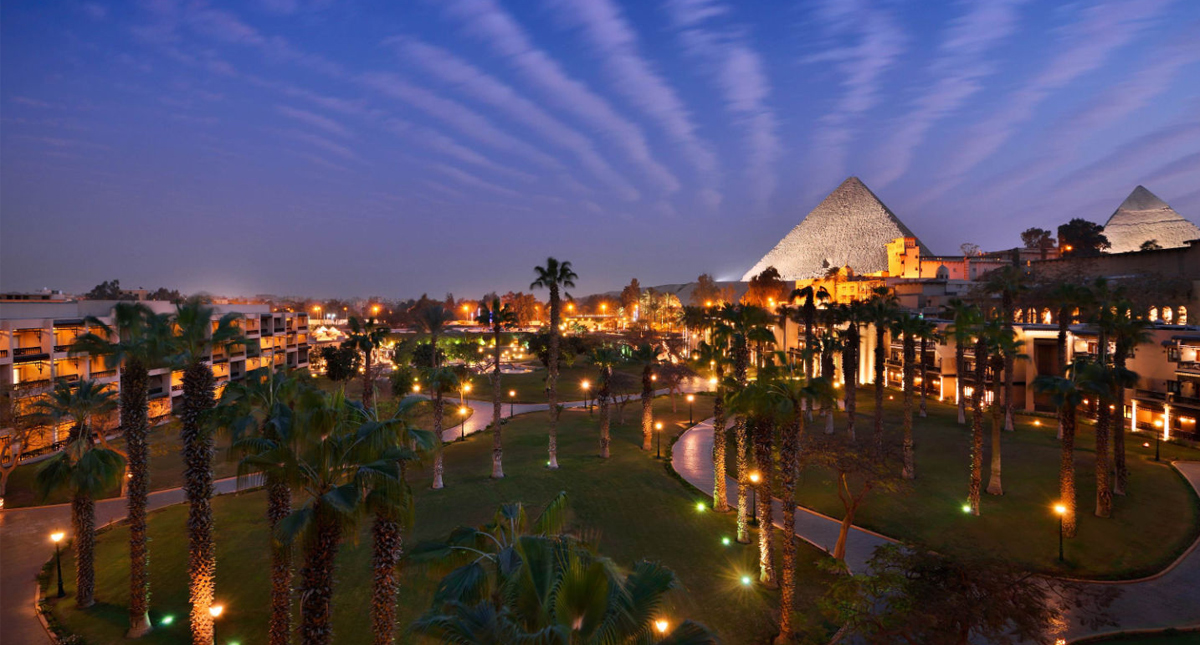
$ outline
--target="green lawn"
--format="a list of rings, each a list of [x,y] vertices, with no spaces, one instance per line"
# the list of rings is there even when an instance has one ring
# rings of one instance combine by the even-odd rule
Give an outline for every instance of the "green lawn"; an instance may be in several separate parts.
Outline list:
[[[1200,632],[1181,632],[1169,631],[1158,635],[1141,635],[1121,636],[1100,640],[1090,640],[1086,641],[1088,645],[1192,645],[1200,645]]]
[[[558,385],[559,401],[575,401],[594,396],[599,369],[583,360],[578,360],[573,366],[560,366]],[[510,402],[509,391],[516,391],[516,397],[512,400],[517,403],[542,403],[546,402],[545,383],[547,372],[540,363],[536,363],[538,370],[524,374],[502,374],[502,396],[505,402]],[[470,398],[489,400],[493,394],[490,373],[472,376]],[[617,367],[613,371],[622,371],[630,374],[641,375],[638,367]],[[586,391],[581,387],[584,380],[589,382],[591,389]]]
[[[738,577],[756,570],[755,548],[722,545],[721,537],[734,535],[734,516],[696,511],[696,503],[708,499],[670,475],[667,464],[641,452],[636,415],[629,415],[626,425],[613,425],[612,459],[598,459],[598,420],[583,410],[565,411],[559,430],[559,471],[546,470],[545,414],[522,415],[505,426],[505,480],[490,480],[491,437],[476,435],[447,449],[446,489],[430,491],[428,471],[413,472],[411,480],[419,502],[413,540],[439,537],[456,525],[488,521],[499,503],[519,500],[539,507],[561,490],[569,491],[574,527],[595,539],[601,551],[625,567],[643,558],[661,561],[677,573],[681,585],[670,601],[669,614],[676,619],[691,618],[711,626],[729,643],[766,643],[773,634],[778,594],[739,586]],[[218,597],[228,607],[218,624],[218,644],[262,642],[267,618],[268,581],[263,569],[267,552],[263,494],[253,492],[218,499],[215,504],[218,536]],[[170,613],[175,622],[142,640],[147,643],[177,643],[186,635],[185,507],[177,506],[153,513],[151,521],[154,621]],[[119,526],[101,536],[98,547],[97,606],[82,613],[74,609],[69,597],[57,607],[65,624],[90,642],[118,642],[125,627],[128,567],[125,561],[127,531]],[[335,621],[337,643],[369,643],[365,610],[369,603],[369,534],[363,531],[356,544],[348,543],[340,555]],[[429,606],[431,594],[444,569],[406,564],[399,604],[401,625],[407,624]],[[816,620],[815,601],[829,580],[813,565],[822,554],[801,541],[797,575],[802,612],[810,625]],[[668,399],[656,399],[655,412],[666,428],[662,446],[667,453],[672,439],[687,423],[686,405],[672,415]],[[699,397],[696,406],[696,419],[710,415],[711,398]],[[423,642],[408,634],[403,642]]]
[[[1058,520],[1052,509],[1058,498],[1059,447],[1054,419],[1016,416],[1016,431],[1002,434],[1004,496],[982,495],[981,516],[975,517],[960,511],[966,500],[969,474],[969,426],[958,426],[955,406],[929,401],[929,418],[914,417],[916,479],[907,493],[872,493],[856,517],[855,524],[897,538],[919,542],[948,554],[986,554],[1036,570],[1070,576],[1117,579],[1145,576],[1161,570],[1192,544],[1200,532],[1199,503],[1189,484],[1166,462],[1173,459],[1200,459],[1200,451],[1176,445],[1162,445],[1163,463],[1153,462],[1153,442],[1144,448],[1145,436],[1127,438],[1127,461],[1131,474],[1128,495],[1115,498],[1113,517],[1104,520],[1094,516],[1094,434],[1091,426],[1081,427],[1076,442],[1078,536],[1065,544],[1066,565],[1057,562]],[[803,471],[796,497],[801,504],[839,519],[844,514],[829,473],[814,468]],[[860,388],[856,431],[861,441],[869,440],[873,426],[873,392]],[[885,431],[898,438],[902,428],[901,393],[888,391],[895,399],[885,401]],[[990,457],[990,415],[985,421],[984,488],[988,484]],[[816,417],[809,432],[823,430],[823,419]],[[845,431],[844,414],[836,415],[838,431]]]
[[[183,467],[178,421],[172,421],[150,429],[150,491],[181,487]],[[44,500],[37,494],[35,484],[36,471],[44,461],[20,466],[10,475],[4,506],[13,508],[69,502],[65,493],[55,494]],[[229,438],[219,436],[217,440],[217,456],[214,466],[216,478],[222,478],[236,475],[236,463],[224,461],[224,457],[229,445]],[[114,449],[124,450],[124,440],[118,436],[113,443]],[[115,486],[108,496],[116,496],[120,490]]]

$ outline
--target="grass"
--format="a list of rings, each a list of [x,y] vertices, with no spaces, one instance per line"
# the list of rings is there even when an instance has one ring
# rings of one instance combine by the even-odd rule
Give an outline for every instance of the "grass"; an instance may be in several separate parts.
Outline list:
[[[1174,645],[1200,645],[1200,632],[1195,631],[1189,632],[1181,632],[1174,630],[1168,630],[1162,634],[1118,636],[1099,640],[1086,640],[1088,645]]]
[[[410,478],[418,500],[415,529],[406,541],[441,537],[454,526],[488,521],[500,502],[520,501],[539,508],[561,490],[568,491],[574,529],[596,538],[600,551],[625,567],[643,558],[660,561],[675,571],[680,583],[666,611],[673,620],[693,618],[715,629],[726,642],[765,643],[773,636],[778,594],[739,585],[739,576],[756,571],[756,551],[753,547],[722,546],[721,537],[734,535],[734,515],[698,511],[695,504],[708,499],[671,476],[666,463],[642,452],[637,415],[629,415],[626,425],[613,424],[612,459],[598,459],[598,419],[583,410],[565,411],[559,429],[559,471],[546,470],[545,416],[541,413],[519,416],[505,426],[505,480],[490,480],[491,438],[482,433],[447,448],[446,489],[432,492],[429,471],[413,471]],[[252,492],[216,499],[218,598],[228,607],[218,624],[218,644],[260,642],[266,632],[268,583],[263,567],[267,549],[263,494]],[[156,625],[169,613],[175,621],[141,640],[146,643],[175,643],[186,637],[185,507],[175,505],[151,516],[153,602]],[[125,629],[128,579],[126,528],[117,527],[100,536],[97,554],[97,606],[83,612],[74,609],[69,596],[55,609],[64,624],[90,642],[117,642]],[[362,531],[356,543],[346,543],[339,557],[335,626],[337,643],[369,643],[365,608],[369,606],[369,534]],[[445,568],[405,564],[398,607],[401,630],[429,606],[431,595]],[[800,606],[808,624],[818,624],[814,601],[829,579],[814,566],[822,555],[801,541],[797,572]],[[686,426],[687,406],[672,414],[667,398],[655,400],[655,417],[664,423],[663,450],[669,452],[671,439]],[[697,397],[696,420],[710,415],[711,398]],[[425,642],[421,638],[402,632],[402,642]]]
[[[1002,433],[1004,496],[982,495],[980,517],[964,514],[969,474],[969,426],[959,426],[955,406],[930,401],[928,418],[914,417],[915,463],[917,477],[907,493],[871,493],[855,518],[855,524],[895,538],[921,543],[949,555],[989,555],[1033,570],[1071,577],[1107,579],[1135,578],[1156,573],[1174,561],[1200,534],[1199,502],[1192,488],[1167,461],[1200,459],[1200,451],[1178,445],[1162,444],[1162,463],[1153,462],[1153,442],[1144,448],[1145,436],[1126,438],[1130,484],[1127,496],[1115,498],[1112,518],[1102,519],[1094,516],[1094,432],[1092,426],[1081,426],[1076,441],[1078,535],[1065,543],[1066,564],[1057,562],[1058,519],[1051,509],[1058,499],[1059,444],[1053,418],[1015,417],[1015,432]],[[796,495],[798,503],[838,519],[844,514],[829,472],[811,467],[802,473]],[[873,431],[873,390],[859,389],[856,429],[860,441],[868,441]],[[885,400],[885,432],[898,440],[902,429],[901,393],[888,391],[895,400]],[[985,420],[984,488],[988,484],[990,457],[990,414]],[[816,417],[808,432],[822,432],[824,420]],[[845,432],[844,414],[836,416],[837,431]]]
[[[152,428],[149,435],[150,447],[150,491],[174,488],[183,485],[182,445],[179,438],[180,424],[175,420]],[[50,504],[65,503],[70,500],[65,493],[56,493],[43,500],[37,492],[35,481],[37,471],[45,461],[22,465],[14,470],[9,480],[5,497],[5,508],[16,508]],[[236,463],[224,461],[223,457],[229,445],[228,437],[217,437],[217,455],[214,465],[215,477],[220,478],[236,475]],[[118,436],[112,443],[115,449],[124,451],[124,439]],[[113,487],[105,497],[116,497],[119,493],[119,487]]]
[[[558,394],[560,401],[573,401],[595,396],[598,368],[580,359],[575,365],[559,367]],[[537,368],[532,372],[521,374],[504,374],[501,378],[502,397],[506,404],[510,401],[508,391],[516,391],[516,396],[511,400],[516,403],[546,403],[545,380],[548,372],[537,363]],[[470,398],[490,401],[492,394],[491,374],[478,374],[471,379],[472,388]],[[636,375],[641,375],[637,367],[618,367],[613,370]],[[586,391],[580,386],[584,380],[589,382],[591,389]]]

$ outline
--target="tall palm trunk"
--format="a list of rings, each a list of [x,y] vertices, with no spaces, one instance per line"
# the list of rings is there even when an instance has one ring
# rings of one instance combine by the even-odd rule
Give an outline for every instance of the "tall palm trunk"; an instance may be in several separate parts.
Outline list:
[[[444,408],[444,401],[443,394],[439,386],[433,393],[433,432],[435,436],[435,450],[432,489],[437,490],[444,488],[443,476],[444,470],[444,448],[442,436],[443,432]]]
[[[643,450],[648,451],[652,449],[653,431],[653,413],[652,408],[653,386],[653,369],[652,365],[648,364],[643,368],[642,379],[642,390],[641,395],[642,413],[641,418],[643,438]]]
[[[397,593],[399,587],[397,569],[402,553],[402,528],[399,518],[394,510],[380,510],[376,512],[372,529],[372,562],[373,576],[371,618],[374,645],[392,645],[395,641]]]
[[[1126,462],[1124,413],[1125,389],[1121,383],[1114,379],[1112,389],[1112,398],[1114,402],[1115,412],[1113,417],[1112,428],[1113,467],[1115,472],[1113,494],[1124,496],[1126,492],[1126,488],[1129,474]],[[1121,343],[1114,354],[1114,368],[1125,369],[1127,360],[1127,351]]]
[[[502,421],[501,376],[501,353],[500,340],[501,328],[498,314],[496,314],[497,321],[494,327],[494,348],[493,395],[493,419],[492,423],[493,443],[492,455],[493,460],[492,479],[500,479],[504,477],[502,462],[503,453],[501,419]]]
[[[956,340],[955,357],[956,379],[956,398],[959,424],[966,424],[966,401],[964,393],[964,379],[966,368],[966,361],[965,354],[966,350],[965,343]]]
[[[875,321],[875,331],[876,345],[874,349],[875,363],[874,367],[875,389],[874,395],[875,399],[874,420],[874,439],[877,449],[882,448],[883,442],[883,407],[885,380],[885,356],[884,341],[885,329],[882,321]]]
[[[271,612],[269,624],[269,645],[286,645],[290,642],[291,622],[291,599],[292,573],[291,550],[289,546],[271,539]],[[273,536],[278,523],[291,513],[291,492],[286,482],[276,475],[268,474],[266,478],[266,488],[268,497],[267,520]]]
[[[783,431],[780,453],[780,462],[784,527],[784,536],[782,548],[782,570],[780,576],[781,595],[780,604],[780,630],[774,642],[781,645],[791,642],[793,634],[792,615],[796,608],[795,594],[796,548],[794,529],[797,504],[795,500],[795,490],[799,468],[800,439],[804,431],[803,413],[797,413],[795,419],[789,427]]]
[[[1069,312],[1064,308],[1059,311],[1057,341],[1058,376],[1066,378],[1067,362],[1067,336],[1069,329]],[[1062,417],[1062,411],[1059,410],[1057,438],[1062,440],[1064,435],[1064,421]]]
[[[812,350],[815,343],[815,337],[813,332],[815,313],[815,306],[813,303],[813,295],[809,295],[806,299],[804,307],[805,333],[805,351],[803,355],[804,365],[804,372],[806,381],[811,381],[813,376],[813,367],[812,363],[813,359]],[[807,418],[811,420],[811,400],[805,399],[803,403]]]
[[[847,430],[850,440],[855,440],[856,399],[858,380],[858,358],[861,339],[857,323],[852,321],[848,329],[846,346],[843,352],[843,377],[845,392],[845,408],[847,416]]]
[[[714,487],[713,496],[714,500],[713,509],[718,512],[727,512],[729,508],[727,497],[726,450],[726,424],[724,402],[723,371],[718,365],[717,372],[718,385],[714,396],[713,407],[714,418],[713,425],[713,445],[712,450],[714,469]]]
[[[599,391],[600,431],[601,457],[607,460],[610,456],[610,390],[612,368],[606,365],[603,369]]]
[[[1076,411],[1074,407],[1068,404],[1060,410],[1060,417],[1062,421],[1063,429],[1060,459],[1060,502],[1067,509],[1063,516],[1063,532],[1066,537],[1075,537],[1077,521],[1076,522],[1077,505],[1075,485],[1075,473],[1073,453],[1076,429]]]
[[[1111,415],[1108,406],[1096,396],[1097,405],[1095,474],[1096,484],[1096,516],[1104,518],[1110,517],[1112,508],[1110,433]],[[1099,334],[1099,354],[1100,364],[1107,367],[1107,335],[1102,328]]]
[[[126,637],[136,638],[150,632],[149,607],[150,582],[149,573],[149,553],[147,531],[147,509],[149,489],[148,400],[148,370],[146,365],[137,360],[129,360],[121,367],[120,418],[125,437],[128,463],[127,499],[130,536],[130,577],[129,628]]]
[[[927,417],[927,407],[926,403],[929,380],[928,379],[928,366],[926,357],[928,338],[923,336],[920,341],[920,363],[921,383],[919,409],[919,415],[922,419]]]
[[[747,433],[746,420],[744,416],[739,416],[735,421],[735,437],[737,453],[736,458],[738,488],[737,495],[737,542],[747,545],[750,541],[748,528],[749,466],[749,450]],[[744,388],[747,382],[749,357],[749,349],[745,342],[741,342],[735,348],[735,377],[739,388]]]
[[[549,469],[558,469],[557,452],[557,427],[559,416],[559,411],[557,394],[558,366],[560,347],[560,310],[559,293],[557,284],[550,284],[550,308],[551,312],[549,347],[549,360],[547,382],[547,391],[549,410],[548,444]]]
[[[821,376],[830,383],[834,381],[835,373],[834,356],[832,348],[823,350]],[[825,434],[834,434],[834,415],[832,398],[821,401],[821,410],[825,417]]]
[[[1004,431],[1014,431],[1013,419],[1014,395],[1014,382],[1015,358],[1011,351],[1005,351],[1003,362],[1004,382]]]
[[[915,479],[915,464],[913,450],[913,406],[915,339],[909,334],[905,334],[903,341],[903,377],[904,381],[903,392],[903,468],[902,476],[906,479]]]
[[[761,474],[756,492],[757,514],[759,521],[759,552],[760,582],[770,588],[777,586],[777,578],[773,559],[774,551],[773,537],[774,529],[772,513],[772,486],[774,470],[772,460],[774,429],[773,422],[766,418],[757,418],[753,420],[754,436],[754,449],[756,466]]]
[[[185,468],[184,477],[184,490],[188,505],[187,527],[189,540],[188,561],[191,635],[194,645],[213,645],[213,617],[210,612],[215,592],[215,571],[216,565],[212,510],[213,482],[212,458],[214,449],[213,435],[202,423],[202,415],[214,405],[215,378],[209,365],[198,361],[188,367],[183,377],[181,432]]]
[[[341,536],[341,532],[336,518],[329,517],[328,512],[315,504],[314,511],[316,525],[305,549],[305,563],[301,573],[302,587],[300,591],[301,618],[300,635],[302,645],[329,645],[333,642],[331,604],[335,582],[334,577],[335,563]]]
[[[94,501],[87,493],[79,492],[72,498],[71,511],[74,534],[74,545],[76,560],[76,606],[81,609],[85,609],[95,604],[94,594],[95,584],[94,552],[95,548],[95,508]]]
[[[364,370],[362,378],[362,402],[365,409],[370,410],[374,407],[373,357],[373,350],[368,350],[364,352]]]
[[[981,337],[976,341],[975,350],[974,383],[971,394],[972,404],[972,437],[970,483],[969,488],[969,500],[970,512],[977,517],[980,513],[980,495],[982,480],[983,424],[983,392],[986,370],[988,351],[986,340]]]
[[[1001,440],[1002,412],[1005,408],[1001,402],[1002,374],[1005,370],[1006,358],[999,353],[991,358],[993,383],[992,390],[993,401],[991,406],[992,422],[990,472],[989,480],[986,491],[991,495],[1003,495],[1001,475]]]

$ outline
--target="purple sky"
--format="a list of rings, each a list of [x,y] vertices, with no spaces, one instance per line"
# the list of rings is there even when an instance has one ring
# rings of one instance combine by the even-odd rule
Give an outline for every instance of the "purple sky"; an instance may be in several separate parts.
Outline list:
[[[340,2],[305,0],[64,2],[5,1],[0,15],[0,290],[83,289],[114,277],[126,285],[234,294],[380,295],[394,297],[528,288],[533,266],[549,255],[574,261],[583,293],[617,288],[636,275],[643,284],[689,281],[703,271],[728,280],[742,274],[848,174],[859,175],[935,252],[953,253],[968,240],[989,249],[1013,246],[1024,227],[1052,228],[1074,216],[1102,223],[1139,182],[1196,222],[1200,210],[1200,3],[1184,0],[902,2],[891,0],[722,2],[710,0],[430,0]]]

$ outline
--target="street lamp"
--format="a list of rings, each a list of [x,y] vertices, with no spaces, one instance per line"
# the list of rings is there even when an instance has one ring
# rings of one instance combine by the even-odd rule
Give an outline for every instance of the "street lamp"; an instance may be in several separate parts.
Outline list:
[[[60,531],[51,534],[50,538],[55,546],[58,583],[57,581],[57,598],[62,598],[66,595],[63,584],[63,575],[61,565],[61,559],[60,542],[65,538],[65,533]]]
[[[514,414],[514,403],[516,394],[516,390],[509,390],[508,395],[510,399],[510,419]]]
[[[460,406],[459,411],[461,417],[460,426],[460,439],[465,439],[465,421],[467,417],[468,408],[465,406]]]
[[[412,389],[414,393],[420,393],[421,389],[421,387],[419,383],[414,383]]]
[[[1068,508],[1062,503],[1054,505],[1054,511],[1059,517],[1059,553],[1058,558],[1060,562],[1064,561],[1063,541],[1064,535],[1064,518]]]
[[[665,619],[657,619],[654,624],[656,630],[661,634],[665,635],[669,627],[669,622]]]
[[[655,422],[656,438],[656,459],[661,459],[661,433],[663,426],[662,422]]]
[[[592,409],[590,395],[589,391],[590,387],[590,382],[586,379],[581,382],[581,387],[584,393],[585,397],[585,403],[588,407],[589,415],[593,414],[592,413]]]
[[[686,398],[688,403],[689,411],[689,425],[693,425],[693,404],[695,398],[693,394],[688,394]]]
[[[209,612],[212,618],[214,623],[213,628],[213,633],[214,637],[213,642],[216,643],[215,632],[215,623],[216,619],[222,615],[224,609],[223,605],[219,604],[214,604],[209,607]]]
[[[756,489],[757,485],[761,480],[761,474],[757,471],[753,471],[748,475],[752,485],[750,488],[752,517],[749,523],[752,527],[758,525],[757,517],[756,496]]]

